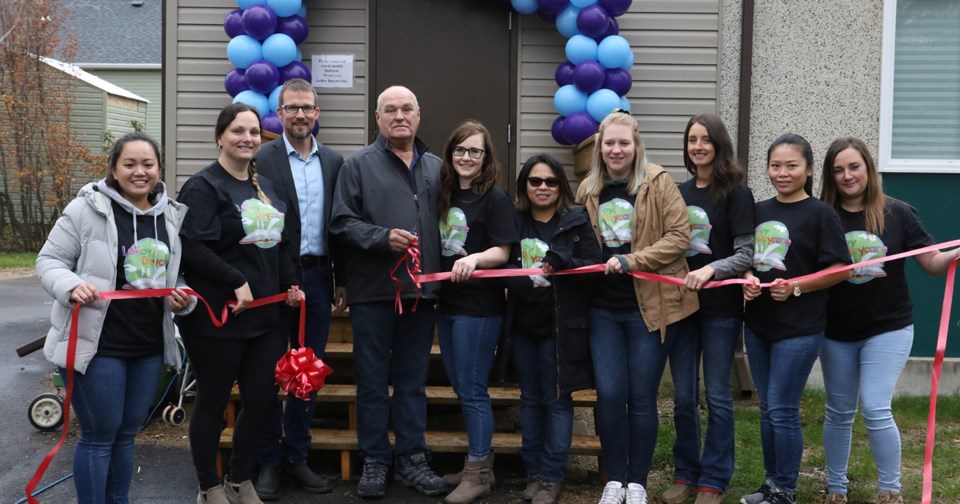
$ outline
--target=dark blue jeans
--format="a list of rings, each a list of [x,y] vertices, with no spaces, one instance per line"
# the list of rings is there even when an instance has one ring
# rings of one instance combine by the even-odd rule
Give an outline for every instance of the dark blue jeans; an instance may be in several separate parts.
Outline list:
[[[668,354],[677,342],[690,342],[694,329],[691,318],[668,325],[664,342],[659,332],[648,331],[640,312],[617,313],[593,307],[590,311],[590,344],[597,389],[597,427],[609,481],[647,485],[647,477],[651,466],[658,433],[658,418],[657,401],[660,382]]]
[[[276,410],[268,422],[268,438],[260,455],[261,465],[278,465],[284,458],[288,463],[299,464],[306,463],[311,436],[310,429],[316,405],[316,393],[312,393],[309,401],[302,400],[292,395],[287,395],[285,408],[278,402]],[[317,356],[322,358],[328,337],[331,320],[331,305],[332,301],[330,263],[323,263],[315,267],[298,268],[298,276],[306,298],[305,345],[313,349]],[[281,324],[281,329],[290,341],[291,348],[299,348],[298,330],[299,326],[299,309],[284,308],[281,316],[288,317],[288,324]],[[281,449],[281,423],[283,436]]]
[[[468,456],[472,460],[479,460],[490,454],[493,432],[493,412],[488,390],[489,378],[501,330],[502,316],[480,317],[440,313],[438,319],[438,334],[443,363],[452,386],[460,401],[468,439]]]
[[[87,367],[85,374],[75,373],[72,405],[80,425],[80,434],[74,457],[73,471],[78,504],[127,503],[134,465],[134,440],[141,422],[149,412],[157,391],[163,359],[162,354],[136,359],[124,359],[95,356]],[[66,382],[66,372],[62,368],[58,371]]]
[[[780,489],[795,493],[803,449],[803,435],[799,411],[803,391],[813,365],[819,355],[824,337],[823,333],[794,337],[770,343],[762,339],[748,328],[745,331],[745,344],[749,359],[751,374],[758,390],[760,402],[762,448],[766,478],[774,482]]]
[[[520,413],[522,440],[521,455],[528,477],[535,477],[548,482],[562,482],[572,440],[573,407],[570,393],[558,395],[557,380],[557,356],[556,337],[539,342],[519,337],[512,340],[512,356],[521,389],[521,400]]]
[[[397,314],[392,302],[358,303],[350,305],[350,316],[353,329],[355,377],[357,388],[357,434],[361,458],[388,465],[392,462],[388,431],[391,422],[395,434],[397,456],[407,459],[414,455],[425,453],[427,449],[424,434],[426,423],[426,402],[425,385],[437,313],[432,302],[422,299],[416,312],[411,311],[412,303],[405,303],[403,315]],[[387,393],[390,384],[394,387],[392,397]]]
[[[734,425],[733,402],[729,381],[734,353],[742,320],[735,317],[707,317],[695,315],[693,319],[696,332],[693,336],[693,343],[686,342],[674,346],[669,356],[674,389],[674,418],[676,438],[673,449],[675,471],[673,479],[691,486],[725,492],[734,469]],[[705,393],[708,409],[708,424],[701,457],[700,446],[700,422],[697,403],[699,390],[698,384],[700,359],[703,363]]]

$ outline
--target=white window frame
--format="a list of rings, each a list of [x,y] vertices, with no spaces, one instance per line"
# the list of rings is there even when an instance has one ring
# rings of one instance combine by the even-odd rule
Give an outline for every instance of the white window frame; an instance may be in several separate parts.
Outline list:
[[[883,172],[922,173],[960,173],[960,159],[893,159],[892,154],[892,136],[894,68],[895,52],[897,0],[884,0],[883,8],[880,114],[879,155],[879,170]]]

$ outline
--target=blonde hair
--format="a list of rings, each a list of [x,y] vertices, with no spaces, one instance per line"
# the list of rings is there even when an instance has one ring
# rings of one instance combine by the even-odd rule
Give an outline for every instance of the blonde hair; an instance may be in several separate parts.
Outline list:
[[[583,204],[588,197],[595,197],[599,195],[610,178],[603,160],[602,149],[605,130],[612,125],[620,125],[631,128],[635,149],[635,153],[631,173],[627,185],[628,194],[635,195],[645,178],[647,162],[644,149],[639,132],[639,124],[627,111],[617,110],[608,115],[600,124],[598,131],[598,136],[594,145],[590,171],[578,189],[577,202]]]
[[[268,196],[264,193],[259,182],[256,164],[256,160],[252,160],[248,166],[248,170],[251,182],[257,193],[259,199],[264,203],[268,205],[272,205],[272,203]]]

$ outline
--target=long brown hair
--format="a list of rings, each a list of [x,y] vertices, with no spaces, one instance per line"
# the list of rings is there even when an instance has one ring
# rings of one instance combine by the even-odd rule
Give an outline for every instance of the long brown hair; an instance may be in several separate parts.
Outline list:
[[[692,116],[686,126],[683,139],[683,158],[686,169],[692,176],[697,177],[697,169],[689,156],[687,148],[689,134],[693,124],[699,124],[705,128],[715,151],[712,171],[710,177],[709,192],[716,202],[724,200],[731,189],[736,186],[744,184],[746,177],[745,171],[740,165],[735,156],[732,142],[729,134],[721,118],[713,113]]]
[[[221,111],[218,117],[215,127],[215,140],[219,147],[219,141],[222,135],[237,116],[243,112],[252,112],[256,117],[262,130],[262,126],[260,116],[257,110],[252,106],[239,102],[225,106]],[[248,172],[250,180],[257,193],[259,199],[264,203],[270,205],[272,204],[269,198],[262,190],[258,178],[256,163],[255,157],[248,165]]]
[[[875,162],[866,145],[862,140],[854,137],[843,137],[835,140],[830,144],[825,157],[822,169],[822,181],[820,199],[839,210],[842,203],[842,195],[837,187],[833,172],[835,160],[838,154],[848,148],[852,148],[858,152],[863,160],[867,175],[867,182],[862,201],[865,217],[865,228],[870,233],[878,236],[883,234],[887,198],[883,191],[879,174]]]
[[[471,190],[476,196],[483,196],[499,182],[502,170],[488,129],[478,121],[467,119],[454,129],[445,146],[442,162],[440,184],[440,210],[439,215],[441,219],[446,219],[446,215],[451,205],[452,195],[459,186],[459,177],[452,163],[454,149],[467,138],[479,134],[483,137],[484,152],[479,174],[470,182]]]

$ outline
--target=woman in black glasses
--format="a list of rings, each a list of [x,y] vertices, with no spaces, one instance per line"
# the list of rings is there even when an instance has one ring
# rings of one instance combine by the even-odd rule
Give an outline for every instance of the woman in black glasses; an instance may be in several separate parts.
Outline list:
[[[528,481],[523,497],[539,504],[553,504],[559,495],[572,437],[573,408],[570,392],[593,387],[587,324],[590,288],[596,275],[535,276],[510,278],[506,319],[506,337],[500,355],[512,354],[521,390],[522,458],[525,464]],[[547,154],[537,154],[526,161],[517,177],[517,230],[521,239],[513,248],[511,260],[515,267],[534,268],[541,267],[546,273],[600,263],[600,249],[585,209],[574,204],[574,196],[559,162]]]
[[[507,194],[497,186],[501,170],[489,132],[481,123],[467,119],[452,132],[444,151],[440,185],[440,205],[441,271],[451,271],[451,280],[442,283],[440,295],[438,329],[442,359],[450,381],[461,403],[468,439],[468,451],[463,472],[446,477],[447,483],[459,485],[445,499],[450,504],[467,504],[491,492],[493,456],[491,446],[493,431],[493,412],[487,389],[500,332],[505,299],[503,289],[494,282],[469,278],[476,269],[497,268],[507,261],[511,244],[517,241],[513,220],[514,213]]]

